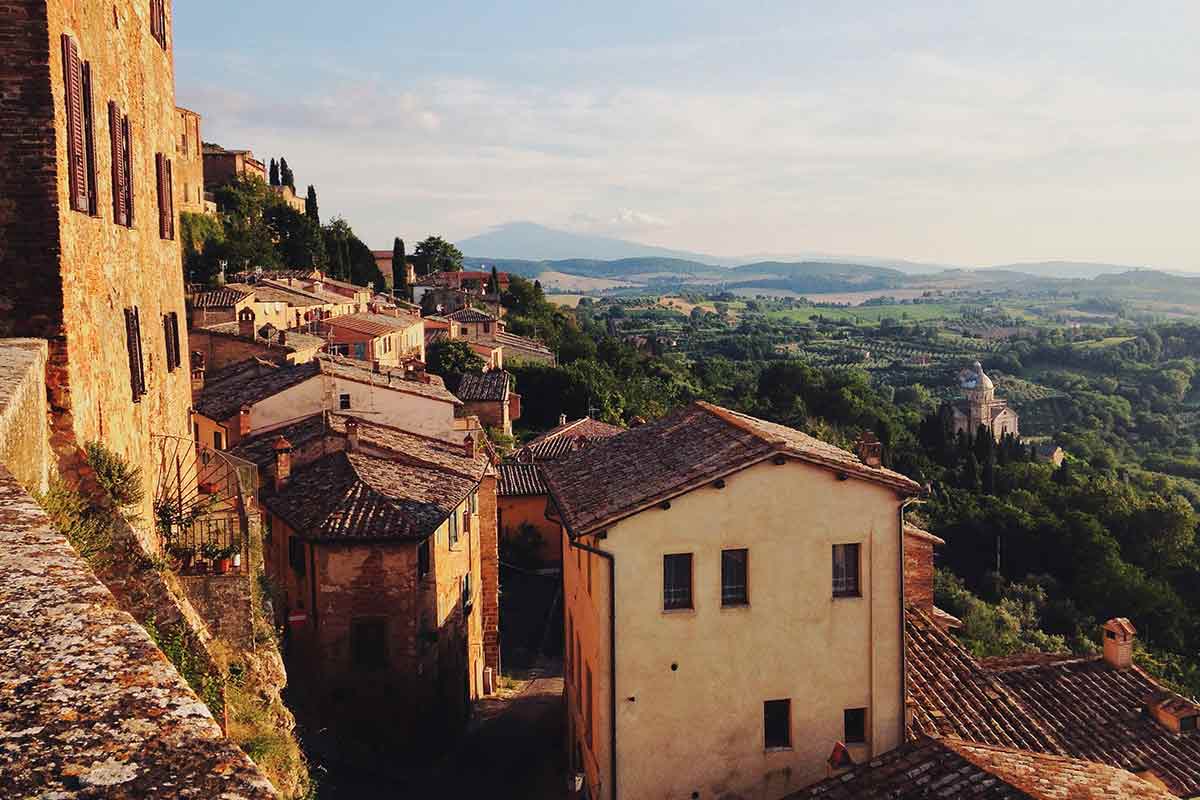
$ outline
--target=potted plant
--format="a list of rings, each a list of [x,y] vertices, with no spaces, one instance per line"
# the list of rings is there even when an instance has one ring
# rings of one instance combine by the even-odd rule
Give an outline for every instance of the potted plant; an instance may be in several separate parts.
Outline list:
[[[220,548],[214,563],[217,574],[229,574],[232,564],[232,556],[237,549],[231,546]]]
[[[218,568],[218,562],[224,550],[215,542],[210,541],[204,543],[201,547],[201,554],[215,572]]]
[[[179,571],[186,571],[190,569],[194,558],[195,553],[194,548],[186,545],[174,544],[169,547],[170,554],[175,561]]]

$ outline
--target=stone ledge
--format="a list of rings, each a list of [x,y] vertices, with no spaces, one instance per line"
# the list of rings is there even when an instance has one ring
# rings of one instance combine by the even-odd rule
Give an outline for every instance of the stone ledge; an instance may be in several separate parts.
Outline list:
[[[10,473],[0,465],[0,782],[9,796],[137,798],[274,798],[276,791],[245,754],[226,739],[206,707],[131,616],[117,609],[114,599]]]
[[[51,459],[47,424],[46,367],[48,356],[48,342],[38,339],[0,339],[0,460],[27,489],[46,491],[51,468]]]

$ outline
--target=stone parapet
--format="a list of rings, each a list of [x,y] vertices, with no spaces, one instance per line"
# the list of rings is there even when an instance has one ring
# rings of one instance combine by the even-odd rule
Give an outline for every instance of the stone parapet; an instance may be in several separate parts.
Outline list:
[[[250,759],[224,737],[213,716],[134,619],[118,609],[114,599],[7,469],[0,468],[0,741],[0,784],[13,796],[140,798],[212,797],[271,798],[277,794]]]
[[[6,466],[23,487],[34,492],[46,491],[52,468],[47,422],[47,403],[45,381],[48,348],[47,341],[36,339],[0,339],[0,463]]]

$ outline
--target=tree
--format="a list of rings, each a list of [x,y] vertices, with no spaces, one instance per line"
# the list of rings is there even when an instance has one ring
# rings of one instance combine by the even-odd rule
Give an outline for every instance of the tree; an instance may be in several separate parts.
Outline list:
[[[488,294],[499,296],[500,292],[500,285],[497,268],[493,265],[488,284]]]
[[[383,275],[379,270],[372,251],[358,238],[345,220],[338,218],[323,228],[325,247],[331,274],[335,277],[363,286],[371,285],[376,288],[382,290],[384,283]]]
[[[250,269],[255,267],[274,268],[280,265],[280,259],[275,246],[274,234],[267,224],[264,215],[265,209],[277,202],[266,183],[256,176],[239,176],[216,190],[215,195],[224,230],[224,239],[222,257],[232,271]]]
[[[459,375],[470,372],[482,372],[485,365],[483,359],[473,351],[465,340],[459,339],[452,339],[434,343],[427,350],[427,367],[430,372],[443,376],[452,375]]]
[[[285,158],[281,157],[279,161],[279,185],[287,186],[291,188],[294,193],[295,187],[294,174],[288,165]]]
[[[264,214],[265,223],[273,235],[277,251],[284,265],[291,268],[307,269],[324,267],[327,260],[321,229],[314,221],[285,203],[277,202],[267,208]]]
[[[316,192],[313,185],[308,185],[305,203],[305,214],[311,219],[314,224],[320,226],[320,218]]]
[[[269,170],[269,185],[274,186],[280,186],[280,172],[278,163],[273,157],[270,161]]]
[[[426,274],[442,271],[461,271],[463,267],[463,254],[457,247],[438,236],[431,236],[418,244],[414,254],[422,263]]]
[[[394,240],[392,259],[393,291],[407,301],[410,296],[407,280],[407,262],[404,241],[397,236]]]

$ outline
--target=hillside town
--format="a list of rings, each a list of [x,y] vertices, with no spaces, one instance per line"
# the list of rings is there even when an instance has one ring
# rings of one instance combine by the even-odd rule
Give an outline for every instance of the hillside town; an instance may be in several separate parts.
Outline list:
[[[343,222],[321,226],[315,188],[300,193],[287,161],[255,157],[256,142],[205,142],[206,110],[176,106],[172,4],[15,0],[0,12],[0,546],[0,795],[46,798],[494,796],[573,799],[1199,798],[1200,705],[1139,648],[1157,608],[1148,602],[1092,621],[1080,649],[1031,644],[1001,653],[976,647],[979,617],[937,603],[968,591],[941,575],[942,553],[967,549],[1001,573],[1001,538],[967,545],[935,532],[925,507],[967,491],[1001,492],[1008,464],[1070,486],[1070,461],[1055,437],[1021,438],[1028,423],[979,360],[958,359],[919,423],[931,450],[954,460],[939,483],[898,455],[900,434],[886,423],[823,427],[812,373],[758,379],[759,405],[720,403],[671,383],[670,337],[623,332],[624,310],[591,329],[547,300],[541,283],[495,267],[474,269],[435,235],[414,252],[368,249]],[[581,351],[629,363],[609,384],[588,372]],[[866,407],[841,385],[827,405]],[[787,379],[810,393],[778,397]]]

